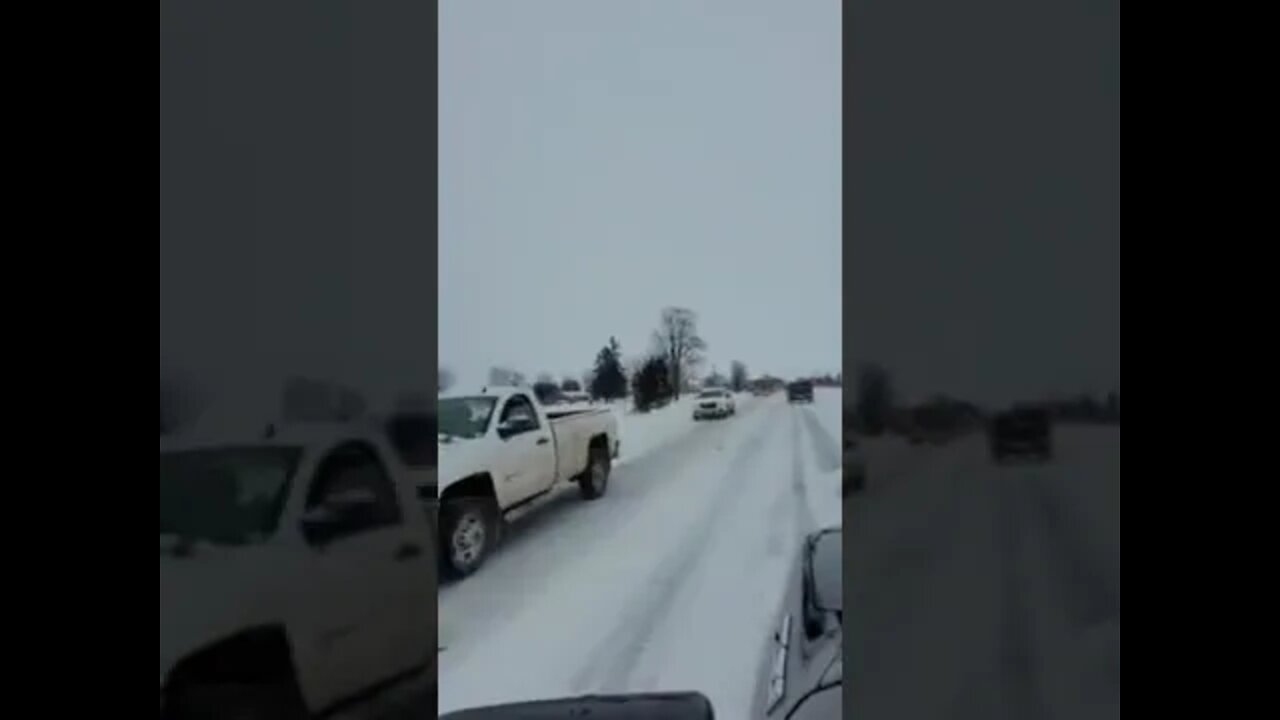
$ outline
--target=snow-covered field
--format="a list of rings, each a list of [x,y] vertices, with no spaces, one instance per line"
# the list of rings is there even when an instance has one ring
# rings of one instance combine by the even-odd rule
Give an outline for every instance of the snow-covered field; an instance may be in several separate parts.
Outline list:
[[[765,398],[739,397],[737,416],[725,420],[694,423],[687,401],[649,414],[619,413],[624,452],[605,498],[588,504],[569,491],[514,522],[506,541],[475,576],[440,588],[439,711],[493,703],[587,693],[696,689],[709,695],[721,717],[746,716],[757,684],[756,672],[798,541],[818,522],[839,521],[839,391],[819,390],[813,407],[790,407],[781,394]]]

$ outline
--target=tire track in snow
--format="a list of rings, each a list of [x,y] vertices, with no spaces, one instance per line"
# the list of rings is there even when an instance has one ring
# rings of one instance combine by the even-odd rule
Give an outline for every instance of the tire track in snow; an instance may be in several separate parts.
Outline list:
[[[634,603],[620,612],[614,630],[588,655],[587,662],[574,678],[572,684],[576,692],[620,693],[628,691],[630,679],[642,658],[651,637],[669,611],[680,590],[697,566],[716,526],[716,518],[729,515],[744,493],[734,488],[734,481],[747,474],[742,470],[764,449],[764,439],[773,429],[773,419],[767,417],[740,448],[719,480],[712,497],[674,551],[662,560],[643,585],[645,592],[636,594]],[[776,406],[765,411],[775,413],[779,410]]]
[[[816,530],[817,522],[809,506],[804,468],[802,435],[804,434],[801,421],[796,413],[791,413],[792,434],[792,477],[791,486],[796,515],[796,527],[800,534],[805,535]]]
[[[819,469],[825,472],[832,472],[841,468],[842,462],[842,455],[839,444],[822,424],[812,409],[804,407],[802,414],[804,422],[807,427]]]
[[[684,434],[616,469],[604,498],[588,503],[582,502],[576,489],[568,485],[507,523],[502,538],[485,564],[476,574],[460,582],[445,581],[440,584],[437,612],[441,625],[441,643],[450,647],[442,656],[456,668],[489,642],[488,636],[500,636],[524,607],[523,589],[533,589],[557,574],[566,563],[581,562],[582,555],[618,536],[624,536],[646,507],[681,482],[679,469],[696,460],[709,447],[721,447],[739,430],[732,425],[739,422],[757,422],[757,412],[770,413],[776,406],[755,402],[745,404],[735,419],[700,424]]]

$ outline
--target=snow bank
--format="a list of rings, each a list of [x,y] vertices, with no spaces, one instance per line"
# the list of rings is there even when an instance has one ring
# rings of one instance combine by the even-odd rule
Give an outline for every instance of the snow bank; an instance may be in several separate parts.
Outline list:
[[[635,411],[627,400],[611,404],[618,420],[621,443],[621,454],[615,465],[621,465],[652,452],[693,429],[695,422],[692,418],[692,396],[684,396],[679,400],[664,407],[644,413]]]
[[[841,388],[815,388],[815,401],[812,407],[816,416],[822,425],[832,436],[838,440],[842,438],[843,410],[843,393]]]
[[[806,473],[807,488],[806,497],[816,528],[839,527],[843,525],[843,500],[841,493],[842,471],[820,473],[815,469]]]
[[[806,498],[812,516],[818,528],[842,525],[843,503],[841,494],[842,470],[823,469],[812,452],[806,452],[804,456],[804,475],[806,483]],[[812,409],[821,426],[838,446],[842,447],[842,429],[843,395],[840,388],[815,388],[815,402]]]

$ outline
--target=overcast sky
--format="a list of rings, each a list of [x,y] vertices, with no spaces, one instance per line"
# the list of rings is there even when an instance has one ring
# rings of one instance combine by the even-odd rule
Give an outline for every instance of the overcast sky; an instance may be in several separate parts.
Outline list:
[[[725,371],[733,359],[782,376],[840,369],[842,346],[889,367],[908,398],[939,390],[990,403],[1051,393],[1109,389],[1120,378],[1120,55],[1118,5],[1105,3],[1007,4],[1008,30],[963,6],[895,26],[874,22],[850,42],[848,205],[841,207],[841,4],[833,0],[538,0],[446,0],[439,12],[438,254],[430,242],[431,116],[427,92],[409,93],[430,63],[428,4],[162,3],[160,85],[160,369],[269,404],[289,373],[331,377],[382,399],[403,388],[429,388],[437,352],[429,318],[436,300],[421,279],[438,258],[438,358],[468,382],[482,382],[489,365],[578,375],[612,334],[630,356],[646,350],[663,306],[680,304],[699,312],[710,363]],[[929,55],[899,49],[903,36]]]
[[[439,349],[441,364],[454,370],[465,384],[482,382],[490,365],[507,365],[526,373],[580,374],[613,334],[629,356],[646,350],[663,306],[680,305],[698,312],[709,363],[724,372],[739,358],[755,373],[839,372],[841,361],[841,4],[836,0],[603,1],[581,0],[467,0],[441,3],[439,31]]]

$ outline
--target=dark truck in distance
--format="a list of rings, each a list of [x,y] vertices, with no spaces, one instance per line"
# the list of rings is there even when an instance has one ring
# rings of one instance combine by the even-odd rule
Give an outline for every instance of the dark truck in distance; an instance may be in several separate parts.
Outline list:
[[[808,380],[797,380],[787,384],[787,396],[790,403],[806,402],[811,404],[814,400],[814,386],[812,382]]]
[[[990,450],[992,459],[999,462],[1007,457],[1029,455],[1047,461],[1052,457],[1051,420],[1047,409],[1035,407],[1017,407],[996,415],[992,418],[989,429]]]

